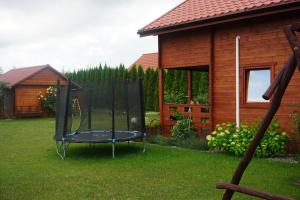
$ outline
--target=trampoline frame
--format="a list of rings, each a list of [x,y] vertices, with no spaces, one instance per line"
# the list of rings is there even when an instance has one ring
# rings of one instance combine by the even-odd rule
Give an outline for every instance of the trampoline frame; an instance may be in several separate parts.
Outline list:
[[[69,143],[87,143],[91,144],[100,143],[112,143],[112,158],[115,158],[115,146],[117,142],[126,142],[130,143],[130,141],[138,139],[142,139],[143,143],[143,154],[146,150],[146,145],[145,147],[146,139],[145,114],[144,103],[143,78],[138,80],[138,86],[140,103],[141,113],[141,131],[129,131],[129,116],[128,93],[128,80],[124,80],[125,86],[125,92],[126,98],[125,100],[126,108],[127,130],[116,130],[115,127],[115,81],[112,77],[111,82],[111,95],[112,101],[111,107],[112,119],[112,130],[92,130],[91,121],[92,117],[91,110],[91,96],[88,96],[88,130],[84,131],[78,131],[78,130],[68,133],[68,118],[69,108],[68,103],[70,99],[70,94],[72,81],[69,78],[66,88],[66,95],[65,102],[63,102],[65,105],[63,111],[59,106],[59,101],[62,101],[61,94],[61,85],[58,79],[56,86],[57,91],[56,98],[56,110],[62,111],[64,115],[63,118],[63,131],[61,138],[57,138],[58,132],[59,132],[58,127],[59,114],[56,111],[56,123],[54,140],[56,141],[56,151],[58,155],[61,159],[65,159]],[[93,140],[89,141],[77,139],[76,140],[72,139],[73,136],[79,134],[91,134],[92,134],[111,133],[111,138],[107,138],[100,140]],[[116,133],[130,133],[134,134],[134,137],[120,138],[116,138]],[[82,123],[81,114],[80,112],[80,123]]]

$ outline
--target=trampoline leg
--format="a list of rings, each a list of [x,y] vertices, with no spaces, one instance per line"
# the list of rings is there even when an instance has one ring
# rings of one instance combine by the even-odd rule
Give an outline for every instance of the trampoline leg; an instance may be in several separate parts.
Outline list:
[[[146,133],[143,138],[143,153],[145,153],[146,149]]]
[[[115,144],[116,143],[112,142],[112,157],[114,160],[115,156]]]
[[[64,159],[66,155],[67,143],[66,145],[63,141],[60,145],[59,142],[56,142],[57,150],[57,154],[58,154],[60,158],[64,160]]]

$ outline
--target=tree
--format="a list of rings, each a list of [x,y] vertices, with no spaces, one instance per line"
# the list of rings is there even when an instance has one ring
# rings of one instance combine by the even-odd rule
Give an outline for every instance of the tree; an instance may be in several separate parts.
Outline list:
[[[138,75],[137,72],[138,74],[136,66],[137,65],[133,65],[133,66],[130,71],[129,74],[129,79],[132,80],[136,80]]]

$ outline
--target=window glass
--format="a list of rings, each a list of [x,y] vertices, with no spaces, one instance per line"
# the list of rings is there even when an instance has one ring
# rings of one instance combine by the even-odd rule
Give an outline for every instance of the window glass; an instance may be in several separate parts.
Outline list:
[[[270,84],[270,69],[255,69],[253,70],[248,70],[248,81],[247,98],[247,102],[269,102],[261,97],[268,88]]]

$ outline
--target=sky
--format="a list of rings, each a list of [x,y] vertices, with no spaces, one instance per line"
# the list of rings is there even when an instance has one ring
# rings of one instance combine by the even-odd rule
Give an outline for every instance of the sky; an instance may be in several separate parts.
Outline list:
[[[49,64],[60,71],[72,71],[75,69],[85,68],[105,63],[113,68],[121,63],[127,66],[131,65],[141,54],[146,53],[157,52],[157,36],[139,37],[137,31],[162,15],[183,1],[184,0],[0,0],[0,66],[4,72],[13,68]]]

